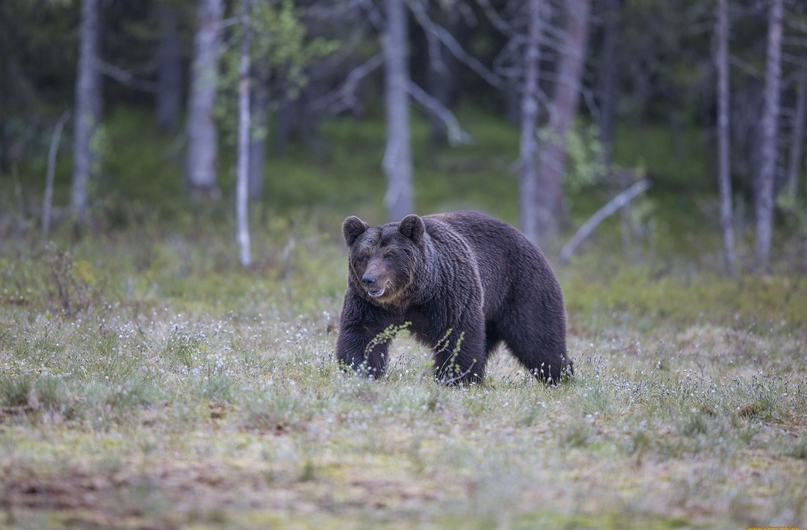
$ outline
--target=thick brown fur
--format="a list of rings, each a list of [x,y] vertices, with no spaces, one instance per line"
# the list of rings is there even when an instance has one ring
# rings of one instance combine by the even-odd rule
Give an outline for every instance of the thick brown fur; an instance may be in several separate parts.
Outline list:
[[[384,331],[407,324],[414,337],[434,350],[435,374],[440,383],[478,383],[484,379],[487,358],[502,340],[521,364],[542,381],[553,383],[572,372],[572,363],[566,356],[566,323],[562,291],[550,266],[542,252],[513,227],[481,213],[462,211],[425,216],[409,215],[400,222],[374,228],[353,215],[344,221],[342,231],[349,250],[348,286],[344,302],[336,351],[337,360],[343,365],[379,378],[386,370],[389,340]]]

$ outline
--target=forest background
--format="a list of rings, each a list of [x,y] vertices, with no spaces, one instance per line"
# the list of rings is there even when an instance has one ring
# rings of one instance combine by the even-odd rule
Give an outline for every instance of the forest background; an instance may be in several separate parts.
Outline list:
[[[807,427],[807,185],[804,144],[807,109],[807,6],[797,0],[478,0],[292,1],[246,0],[5,0],[0,3],[0,485],[0,523],[13,527],[257,527],[414,527],[644,526],[662,528],[765,524],[806,525]],[[538,387],[502,354],[483,388],[443,389],[428,379],[428,353],[400,336],[388,380],[380,385],[341,376],[331,360],[347,266],[339,225],[353,213],[372,223],[461,208],[484,210],[518,227],[550,256],[567,298],[570,352],[579,375],[561,388]]]

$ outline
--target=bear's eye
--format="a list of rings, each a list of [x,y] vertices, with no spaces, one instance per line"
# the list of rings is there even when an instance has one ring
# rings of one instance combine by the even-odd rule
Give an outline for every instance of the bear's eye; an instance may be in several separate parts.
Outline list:
[[[384,259],[392,259],[394,258],[396,254],[395,250],[386,250],[383,255]]]

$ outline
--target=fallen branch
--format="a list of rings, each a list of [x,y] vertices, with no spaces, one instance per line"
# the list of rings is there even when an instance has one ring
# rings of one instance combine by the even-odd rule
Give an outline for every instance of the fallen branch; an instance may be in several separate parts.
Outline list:
[[[45,191],[42,210],[42,237],[43,241],[47,239],[50,224],[53,186],[56,158],[63,128],[71,114],[71,110],[65,110],[61,115],[56,123],[49,147]]]
[[[620,193],[612,199],[587,220],[577,231],[561,250],[560,257],[561,263],[566,263],[569,259],[580,243],[594,231],[601,222],[614,213],[625,206],[636,197],[647,190],[651,184],[649,179],[644,178]]]

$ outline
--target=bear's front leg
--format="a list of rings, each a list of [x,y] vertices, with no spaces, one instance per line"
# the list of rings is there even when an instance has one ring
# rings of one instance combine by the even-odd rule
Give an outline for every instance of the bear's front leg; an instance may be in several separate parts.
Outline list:
[[[463,384],[481,383],[485,377],[486,357],[484,346],[484,325],[481,316],[470,320],[472,322],[459,323],[451,328],[444,330],[442,336],[434,342],[435,377],[439,383],[452,385]]]
[[[364,301],[348,293],[345,298],[336,348],[336,358],[339,363],[344,366],[377,379],[383,376],[387,365],[388,357],[389,340],[383,333],[390,324],[378,310]]]

